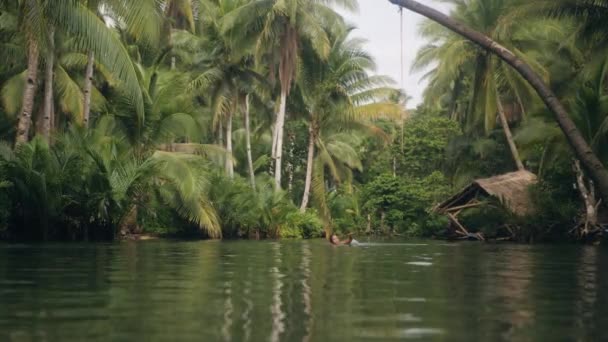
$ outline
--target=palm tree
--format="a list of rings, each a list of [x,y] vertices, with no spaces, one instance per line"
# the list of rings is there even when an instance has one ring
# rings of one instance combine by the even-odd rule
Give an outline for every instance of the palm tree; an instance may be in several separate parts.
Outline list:
[[[511,66],[533,87],[545,104],[554,114],[557,122],[567,138],[569,143],[584,166],[589,172],[591,177],[598,185],[603,196],[608,196],[608,172],[587,143],[573,121],[569,117],[566,110],[549,87],[545,83],[541,77],[525,62],[513,53],[490,38],[481,33],[471,29],[455,20],[431,8],[413,0],[388,0],[392,3],[413,11],[435,21],[472,41],[501,58],[505,62]]]
[[[54,28],[50,32],[59,31],[76,39],[77,45],[85,49],[90,49],[103,58],[99,61],[107,66],[122,82],[138,114],[143,120],[143,97],[137,79],[135,71],[127,52],[122,43],[104,23],[93,13],[81,3],[68,0],[51,1],[47,0],[21,0],[20,5],[22,9],[19,13],[22,30],[26,36],[28,47],[28,63],[26,87],[23,94],[22,107],[19,119],[16,140],[16,145],[28,141],[36,86],[38,81],[37,77],[39,54],[40,49],[47,46],[47,28]],[[49,84],[47,91],[48,94],[52,89]],[[52,70],[49,66],[47,73]]]
[[[226,143],[227,157],[225,161],[226,173],[230,178],[234,178],[233,147],[233,118],[244,106],[248,149],[248,164],[251,175],[253,171],[250,142],[249,117],[249,95],[252,91],[254,85],[264,80],[253,68],[253,60],[250,53],[235,44],[228,35],[220,33],[219,21],[243,2],[207,0],[201,4],[204,6],[201,26],[202,26],[204,41],[200,44],[203,49],[211,52],[204,56],[201,62],[204,71],[192,81],[192,87],[209,96],[214,116],[214,122],[226,122]],[[255,184],[252,175],[252,184]]]
[[[352,10],[356,9],[357,3],[353,0],[329,1],[313,0],[304,2],[297,0],[262,0],[248,2],[228,14],[223,20],[223,32],[231,32],[235,35],[241,35],[243,45],[247,46],[257,42],[255,46],[256,54],[260,60],[265,57],[264,63],[270,65],[270,72],[272,76],[278,73],[280,85],[279,109],[277,113],[273,133],[272,156],[275,163],[275,184],[277,191],[281,188],[283,137],[283,133],[286,115],[287,98],[291,89],[296,73],[297,63],[304,42],[309,42],[315,53],[323,59],[328,56],[330,44],[327,32],[331,26],[339,25],[342,21],[339,15],[327,5],[336,4]]]
[[[27,42],[28,50],[27,54],[28,58],[26,84],[23,94],[22,104],[22,108],[19,116],[19,120],[17,129],[16,144],[27,142],[29,138],[29,131],[34,103],[34,97],[37,86],[37,79],[39,59],[39,44],[37,40],[34,36],[37,30],[30,25],[25,24],[25,28],[30,28],[32,32],[26,31]],[[24,8],[23,15],[32,10],[33,4],[29,3]]]
[[[366,128],[365,121],[374,116],[402,113],[401,106],[386,102],[377,102],[382,96],[387,97],[396,91],[390,88],[377,87],[388,80],[383,77],[369,76],[368,70],[374,70],[375,64],[371,56],[362,50],[360,39],[348,38],[352,28],[348,28],[335,37],[327,60],[322,62],[310,52],[304,55],[302,72],[298,84],[309,115],[309,140],[305,184],[300,210],[304,212],[308,204],[315,169],[317,187],[325,187],[322,174],[327,166],[335,180],[340,180],[339,165],[346,165],[352,168],[361,168],[361,163],[353,146],[343,142],[345,138],[341,130],[352,128]],[[315,160],[316,149],[320,150]]]
[[[93,79],[95,62],[95,55],[93,51],[89,50],[87,54],[87,62],[85,70],[85,83],[83,89],[84,96],[83,99],[83,112],[82,110],[83,126],[87,129],[89,125],[91,106],[91,95],[93,83]],[[86,4],[91,11],[99,16],[102,3],[103,0],[94,0],[92,1],[87,1]]]
[[[608,59],[601,64],[589,66],[580,74],[575,82],[578,85],[573,95],[569,97],[567,104],[574,121],[587,141],[603,162],[608,161],[608,143],[607,139],[608,125],[608,95],[606,90],[608,71]],[[539,163],[538,173],[542,178],[544,170],[557,163],[570,163],[572,157],[566,141],[558,126],[544,119],[545,113],[541,112],[517,134],[516,138],[526,153],[534,153],[537,146],[542,146],[542,156]],[[572,164],[575,172],[577,187],[585,205],[586,218],[585,223],[580,225],[578,232],[582,238],[597,229],[598,201],[595,194],[595,186],[593,182],[587,182],[585,173],[577,159]]]
[[[457,101],[462,94],[465,72],[472,73],[473,87],[468,107],[467,121],[469,129],[473,129],[481,122],[485,129],[486,134],[493,129],[498,118],[508,142],[514,162],[519,170],[523,171],[524,167],[513,139],[503,104],[507,98],[525,113],[525,107],[531,106],[534,100],[533,91],[512,69],[484,50],[476,46],[463,37],[455,34],[429,19],[420,30],[422,35],[432,42],[420,50],[413,68],[418,71],[436,62],[436,67],[426,74],[431,84],[427,91],[428,98],[439,98],[439,94],[447,90],[452,93],[449,106],[451,116],[456,117]],[[456,7],[451,15],[469,26],[486,34],[516,52],[518,56],[532,64],[537,72],[547,78],[547,72],[531,56],[529,52],[523,49],[517,35],[519,31],[533,29],[537,30],[547,23],[540,25],[532,23],[523,27],[513,27],[513,22],[504,17],[513,2],[505,0],[493,0],[487,1],[469,0],[467,1],[451,1]]]
[[[54,119],[53,91],[55,59],[55,36],[54,29],[52,26],[48,28],[47,49],[45,71],[45,84],[44,95],[43,114],[42,114],[40,131],[42,135],[48,142],[50,138],[52,126]]]
[[[604,0],[538,0],[533,2],[522,3],[517,7],[516,14],[523,17],[533,17],[544,16],[560,18],[573,18],[578,24],[578,28],[576,31],[576,37],[592,43],[595,47],[604,50],[608,47],[607,29],[605,23],[608,18],[608,1]]]

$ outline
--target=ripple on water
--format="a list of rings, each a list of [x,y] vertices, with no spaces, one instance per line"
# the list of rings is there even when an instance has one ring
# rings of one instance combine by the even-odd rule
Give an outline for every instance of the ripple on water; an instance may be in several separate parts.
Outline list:
[[[420,266],[426,266],[424,267],[432,266],[433,264],[432,262],[420,261],[413,261],[411,262],[410,262],[405,263],[409,265]]]
[[[403,329],[402,334],[401,334],[403,338],[420,338],[427,337],[433,335],[439,335],[444,333],[445,332],[441,329],[433,328],[409,328],[404,330]]]
[[[407,339],[421,339],[444,334],[444,330],[438,328],[420,327],[416,327],[412,328],[408,328],[400,330],[396,330],[377,329],[379,330],[371,329],[366,329],[358,334],[360,338],[369,339],[377,339],[384,340],[388,338]]]
[[[393,300],[397,302],[426,302],[427,300],[426,298],[420,297],[407,297],[403,298],[394,298]]]

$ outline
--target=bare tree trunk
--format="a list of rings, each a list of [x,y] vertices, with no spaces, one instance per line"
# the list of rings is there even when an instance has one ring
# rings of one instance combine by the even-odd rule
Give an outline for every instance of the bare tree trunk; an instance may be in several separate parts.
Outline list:
[[[507,121],[501,101],[500,95],[497,92],[497,107],[498,113],[504,133],[510,149],[513,159],[516,165],[518,170],[521,171],[526,170],[522,162],[511,132],[508,121]]]
[[[42,135],[48,143],[50,140],[52,123],[53,90],[54,74],[54,28],[50,27],[48,34],[49,42],[45,68],[45,83],[44,96],[43,113],[40,130]]]
[[[88,56],[87,64],[85,74],[84,96],[83,111],[83,126],[88,129],[89,123],[90,113],[91,97],[92,85],[93,81],[94,63],[95,60],[93,51],[89,51]]]
[[[593,182],[589,180],[589,185],[587,186],[584,179],[584,174],[579,160],[575,159],[574,164],[574,169],[576,174],[577,186],[585,205],[586,213],[585,223],[580,232],[581,237],[584,237],[597,228],[598,217],[597,210],[597,200],[595,194],[595,188]]]
[[[305,182],[303,198],[301,203],[300,210],[301,212],[305,212],[309,201],[311,185],[312,181],[312,175],[315,149],[316,131],[315,123],[311,123],[309,130],[309,137],[308,152],[306,170]]]
[[[251,185],[254,191],[256,187],[255,180],[255,175],[253,166],[252,155],[251,140],[250,117],[250,108],[249,95],[246,95],[245,100],[245,119],[246,141],[247,159],[248,163],[248,167]]]
[[[282,156],[283,144],[283,135],[286,111],[287,92],[284,90],[281,91],[280,109],[277,118],[275,127],[276,133],[276,140],[275,163],[275,191],[279,191],[281,187]]]
[[[226,146],[227,154],[225,163],[227,176],[232,179],[234,176],[233,158],[232,139],[232,113],[229,113],[227,117],[226,132]]]
[[[28,52],[28,60],[27,79],[22,100],[22,107],[19,119],[16,136],[16,145],[26,143],[29,139],[29,132],[31,124],[31,118],[34,105],[34,98],[37,86],[37,75],[39,59],[39,52],[38,43],[32,39],[29,41]]]
[[[604,200],[608,199],[608,172],[583,137],[561,103],[551,89],[546,85],[541,77],[535,73],[531,67],[513,53],[490,38],[470,28],[442,13],[413,0],[388,0],[392,3],[403,7],[420,14],[459,34],[496,55],[516,70],[536,91],[545,104],[554,114],[555,118],[576,155],[599,188]]]

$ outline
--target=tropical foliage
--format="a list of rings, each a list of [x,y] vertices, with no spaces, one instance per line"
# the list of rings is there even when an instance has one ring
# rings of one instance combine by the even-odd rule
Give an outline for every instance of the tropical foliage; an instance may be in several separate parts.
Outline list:
[[[505,62],[433,21],[423,22],[419,35],[430,42],[419,51],[413,70],[424,70],[428,83],[421,106],[407,109],[408,97],[386,77],[375,74],[375,61],[337,10],[357,10],[357,1],[243,0],[52,0],[0,1],[0,141],[0,237],[16,239],[110,239],[144,233],[153,233],[214,238],[316,238],[335,231],[423,236],[440,235],[449,223],[431,212],[432,206],[474,179],[524,168],[539,175],[540,182],[532,191],[538,213],[524,219],[509,214],[499,202],[465,216],[468,225],[491,235],[487,226],[508,227],[515,239],[526,240],[567,236],[580,217],[587,220],[579,236],[593,232],[602,208],[600,196],[572,153],[567,139],[531,86]],[[484,34],[510,50],[536,72],[566,106],[579,131],[602,162],[608,163],[606,145],[608,78],[605,31],[606,4],[602,1],[566,0],[526,2],[519,0],[444,0],[452,5],[450,17]]]

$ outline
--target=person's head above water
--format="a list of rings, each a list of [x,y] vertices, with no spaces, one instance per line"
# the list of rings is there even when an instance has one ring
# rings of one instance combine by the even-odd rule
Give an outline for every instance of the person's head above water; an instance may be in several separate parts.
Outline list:
[[[340,241],[338,236],[334,233],[332,234],[331,235],[329,241],[332,244],[336,245],[340,244]]]

